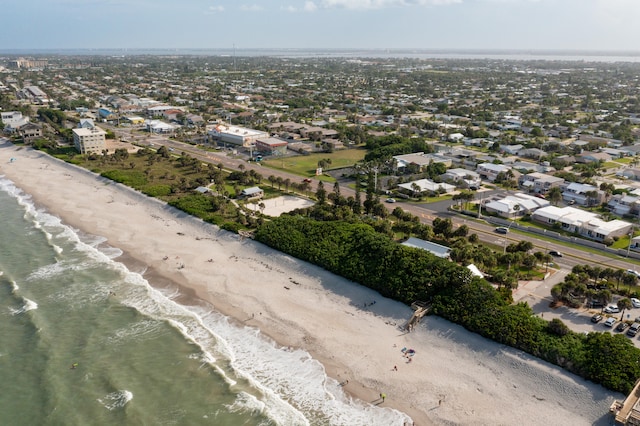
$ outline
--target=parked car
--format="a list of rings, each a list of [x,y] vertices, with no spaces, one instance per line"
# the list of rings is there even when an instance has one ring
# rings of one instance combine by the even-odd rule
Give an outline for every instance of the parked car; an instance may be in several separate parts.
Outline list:
[[[609,327],[613,327],[614,323],[615,325],[616,319],[613,317],[609,317],[604,323],[605,326]]]
[[[591,322],[596,323],[600,322],[603,318],[603,316],[599,314],[596,314],[591,317]]]
[[[312,181],[312,179],[308,178],[304,178],[303,181],[305,183],[311,183]]]
[[[508,228],[504,227],[497,227],[496,229],[495,227],[495,232],[499,233],[500,234],[507,234],[508,232]]]
[[[601,308],[605,305],[600,301],[596,300],[592,300],[588,303],[588,307],[593,308]],[[594,287],[595,289],[595,286]]]
[[[563,257],[563,254],[561,252],[554,250],[552,250],[548,252],[551,256],[558,257]]]
[[[640,330],[640,322],[634,322],[630,327],[626,334],[631,337],[634,337]]]
[[[631,298],[631,303],[634,308],[640,308],[640,299],[635,298]]]
[[[397,201],[393,198],[387,198],[386,201],[388,203],[394,203]]]
[[[612,314],[621,312],[617,305],[608,305],[605,309],[604,307],[604,312],[607,313]]]
[[[623,321],[619,323],[616,328],[616,331],[621,332],[622,332],[628,328],[629,326],[629,324]]]

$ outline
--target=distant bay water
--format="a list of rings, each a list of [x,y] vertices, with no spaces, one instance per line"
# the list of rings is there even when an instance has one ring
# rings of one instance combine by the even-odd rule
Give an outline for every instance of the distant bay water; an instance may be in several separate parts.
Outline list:
[[[483,59],[525,61],[537,60],[554,61],[607,62],[640,62],[640,51],[605,51],[571,50],[521,50],[444,49],[311,49],[293,48],[289,49],[215,48],[210,49],[184,48],[170,49],[166,48],[148,49],[106,48],[102,49],[1,49],[0,54],[7,55],[51,55],[106,56],[167,55],[220,56],[257,57],[263,56],[287,58],[346,58],[431,59],[460,59],[479,60]]]

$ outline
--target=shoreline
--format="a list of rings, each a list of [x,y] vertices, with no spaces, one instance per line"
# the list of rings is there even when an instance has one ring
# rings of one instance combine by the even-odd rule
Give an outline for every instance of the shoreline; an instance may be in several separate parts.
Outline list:
[[[323,365],[327,374],[339,382],[349,381],[342,389],[352,397],[374,405],[382,392],[388,396],[382,405],[406,413],[417,425],[446,424],[546,424],[554,422],[580,424],[606,424],[608,405],[620,396],[520,352],[489,341],[437,317],[426,317],[412,334],[403,333],[399,328],[412,314],[409,307],[382,297],[373,291],[250,240],[241,241],[237,235],[223,231],[125,187],[33,150],[0,143],[0,172],[33,197],[34,204],[61,218],[63,222],[88,234],[106,237],[105,243],[124,252],[117,260],[133,271],[144,271],[143,276],[156,287],[175,286],[180,289],[179,303],[188,304],[204,301],[235,322],[256,328],[282,346],[304,349]],[[415,348],[416,356],[409,363],[399,350],[403,347]],[[10,157],[18,159],[8,165]]]

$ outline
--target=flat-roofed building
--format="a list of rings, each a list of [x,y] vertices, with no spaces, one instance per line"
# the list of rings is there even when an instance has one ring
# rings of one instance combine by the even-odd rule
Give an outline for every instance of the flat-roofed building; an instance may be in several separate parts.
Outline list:
[[[244,147],[254,146],[258,139],[265,139],[271,136],[266,132],[234,126],[222,125],[220,124],[208,131],[209,137],[213,139],[221,142]]]
[[[283,140],[271,137],[266,138],[261,138],[256,140],[255,145],[256,149],[261,153],[267,155],[282,155],[286,154],[288,144],[289,143]]]
[[[73,129],[74,145],[77,150],[82,154],[101,153],[106,147],[106,132],[97,126],[92,129],[80,128]]]

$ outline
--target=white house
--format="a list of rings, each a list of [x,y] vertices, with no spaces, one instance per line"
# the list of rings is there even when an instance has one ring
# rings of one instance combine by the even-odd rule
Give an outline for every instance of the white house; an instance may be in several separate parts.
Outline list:
[[[518,194],[509,195],[501,199],[487,202],[483,207],[486,212],[494,213],[505,218],[513,218],[527,214],[530,214],[538,209],[548,206],[550,204],[547,200],[538,198],[527,194],[517,193]]]
[[[470,186],[480,187],[481,182],[480,177],[478,173],[466,169],[458,168],[453,168],[448,170],[443,174],[439,177],[444,181],[459,182],[463,182]]]
[[[546,194],[551,188],[556,186],[559,187],[565,182],[563,178],[561,178],[537,172],[533,172],[520,176],[520,185],[524,190],[541,194]]]
[[[27,124],[29,121],[29,117],[23,116],[21,112],[17,111],[10,111],[6,112],[0,112],[0,119],[5,126],[5,131],[12,132]]]
[[[563,198],[566,202],[579,204],[580,205],[591,205],[600,204],[604,197],[604,192],[592,185],[573,182],[566,186],[563,192]],[[596,194],[594,198],[590,198],[585,194],[595,191]]]
[[[437,183],[427,179],[420,179],[412,182],[400,184],[398,186],[406,191],[411,193],[416,194],[416,192],[421,194],[427,192],[438,192],[438,191],[446,193],[454,191],[456,186],[445,183]],[[414,190],[414,185],[416,186]]]
[[[561,208],[553,206],[549,206],[536,210],[532,215],[532,219],[544,224],[549,225],[559,224],[562,230],[575,233],[587,238],[600,241],[618,236],[622,236],[628,234],[632,228],[633,224],[620,220],[614,220],[607,222],[599,218],[597,214],[570,207],[565,207]]]
[[[488,180],[494,182],[499,173],[505,173],[511,169],[511,167],[501,164],[486,163],[478,164],[476,171],[480,176],[480,177]]]

